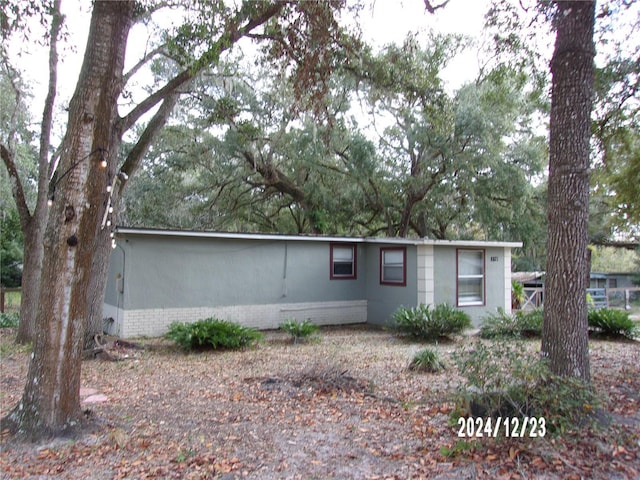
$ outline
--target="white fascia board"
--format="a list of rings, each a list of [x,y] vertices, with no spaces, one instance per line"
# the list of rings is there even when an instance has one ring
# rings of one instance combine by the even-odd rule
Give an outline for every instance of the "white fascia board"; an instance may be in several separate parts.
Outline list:
[[[424,239],[424,245],[438,245],[442,246],[447,245],[465,248],[484,248],[488,247],[505,248],[518,248],[523,246],[523,242],[513,242],[493,241],[471,240],[432,240]]]
[[[508,242],[494,241],[472,240],[442,240],[423,238],[419,239],[393,238],[368,237],[364,239],[366,243],[381,243],[390,244],[413,245],[419,246],[423,245],[432,246],[448,246],[466,248],[485,248],[489,247],[506,248],[517,248],[523,246],[522,242]]]
[[[361,243],[382,244],[447,246],[467,248],[481,248],[492,247],[513,248],[522,247],[522,242],[504,242],[473,240],[439,240],[423,238],[419,239],[401,238],[367,237],[348,237],[326,236],[298,235],[246,233],[216,232],[176,230],[133,228],[118,227],[115,233],[123,235],[140,235],[155,236],[201,238],[239,239],[250,240],[331,242],[342,243]]]
[[[293,235],[277,234],[240,233],[222,232],[189,231],[175,230],[152,229],[122,228],[118,227],[115,234],[128,235],[159,236],[171,237],[204,238],[229,239],[284,241],[308,241],[331,242],[356,243],[363,243],[365,239],[356,237],[340,237],[318,236]]]

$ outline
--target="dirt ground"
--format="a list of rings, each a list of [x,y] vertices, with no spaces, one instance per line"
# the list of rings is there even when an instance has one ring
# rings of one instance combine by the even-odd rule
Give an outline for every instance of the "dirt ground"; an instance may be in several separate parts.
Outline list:
[[[243,479],[470,479],[474,478],[615,479],[640,478],[640,342],[591,341],[592,376],[595,384],[606,396],[605,408],[611,415],[611,425],[598,431],[580,431],[564,438],[480,438],[467,442],[457,437],[458,428],[449,424],[453,390],[460,381],[450,354],[464,342],[473,341],[467,337],[431,347],[439,351],[448,367],[442,374],[417,373],[406,369],[411,358],[423,345],[407,342],[384,331],[353,327],[322,329],[320,342],[294,345],[283,332],[269,332],[258,348],[236,352],[182,353],[163,340],[143,340],[144,350],[123,349],[118,355],[128,358],[120,362],[84,361],[82,396],[89,426],[77,439],[59,439],[36,445],[17,444],[4,432],[0,445],[0,479]],[[29,351],[12,344],[13,330],[0,331],[1,364],[0,381],[0,415],[6,414],[19,400],[25,381]],[[445,457],[443,447],[461,452]],[[529,348],[536,348],[540,341],[532,341]]]

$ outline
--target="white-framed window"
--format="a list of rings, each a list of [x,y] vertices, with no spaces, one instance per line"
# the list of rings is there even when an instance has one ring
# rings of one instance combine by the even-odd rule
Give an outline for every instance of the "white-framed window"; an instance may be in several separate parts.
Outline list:
[[[331,279],[357,279],[357,246],[352,244],[330,244],[330,267],[331,265],[330,276]]]
[[[457,249],[457,306],[484,305],[485,301],[485,254],[484,250],[477,250]]]
[[[380,249],[380,284],[390,285],[405,286],[406,284],[406,247],[388,247]]]

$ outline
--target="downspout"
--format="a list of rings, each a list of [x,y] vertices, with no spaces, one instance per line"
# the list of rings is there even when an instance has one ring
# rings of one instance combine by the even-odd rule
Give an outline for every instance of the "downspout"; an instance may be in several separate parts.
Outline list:
[[[122,325],[120,321],[120,312],[124,305],[124,287],[126,267],[126,252],[124,248],[119,244],[115,244],[122,252],[123,257],[121,278],[116,279],[117,302],[116,309],[116,323],[118,326],[119,330],[118,334],[121,334],[121,329]]]
[[[284,254],[283,275],[283,288],[282,297],[286,297],[288,292],[287,291],[287,274],[288,252],[288,243],[286,240],[284,243]]]

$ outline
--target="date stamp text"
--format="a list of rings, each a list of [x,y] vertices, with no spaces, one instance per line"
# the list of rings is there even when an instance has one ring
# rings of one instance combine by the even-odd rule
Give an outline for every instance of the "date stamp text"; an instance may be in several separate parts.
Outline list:
[[[487,417],[460,417],[457,422],[457,435],[461,438],[503,437],[518,438],[529,437],[527,438],[544,437],[547,431],[545,417],[499,417],[495,418]]]

